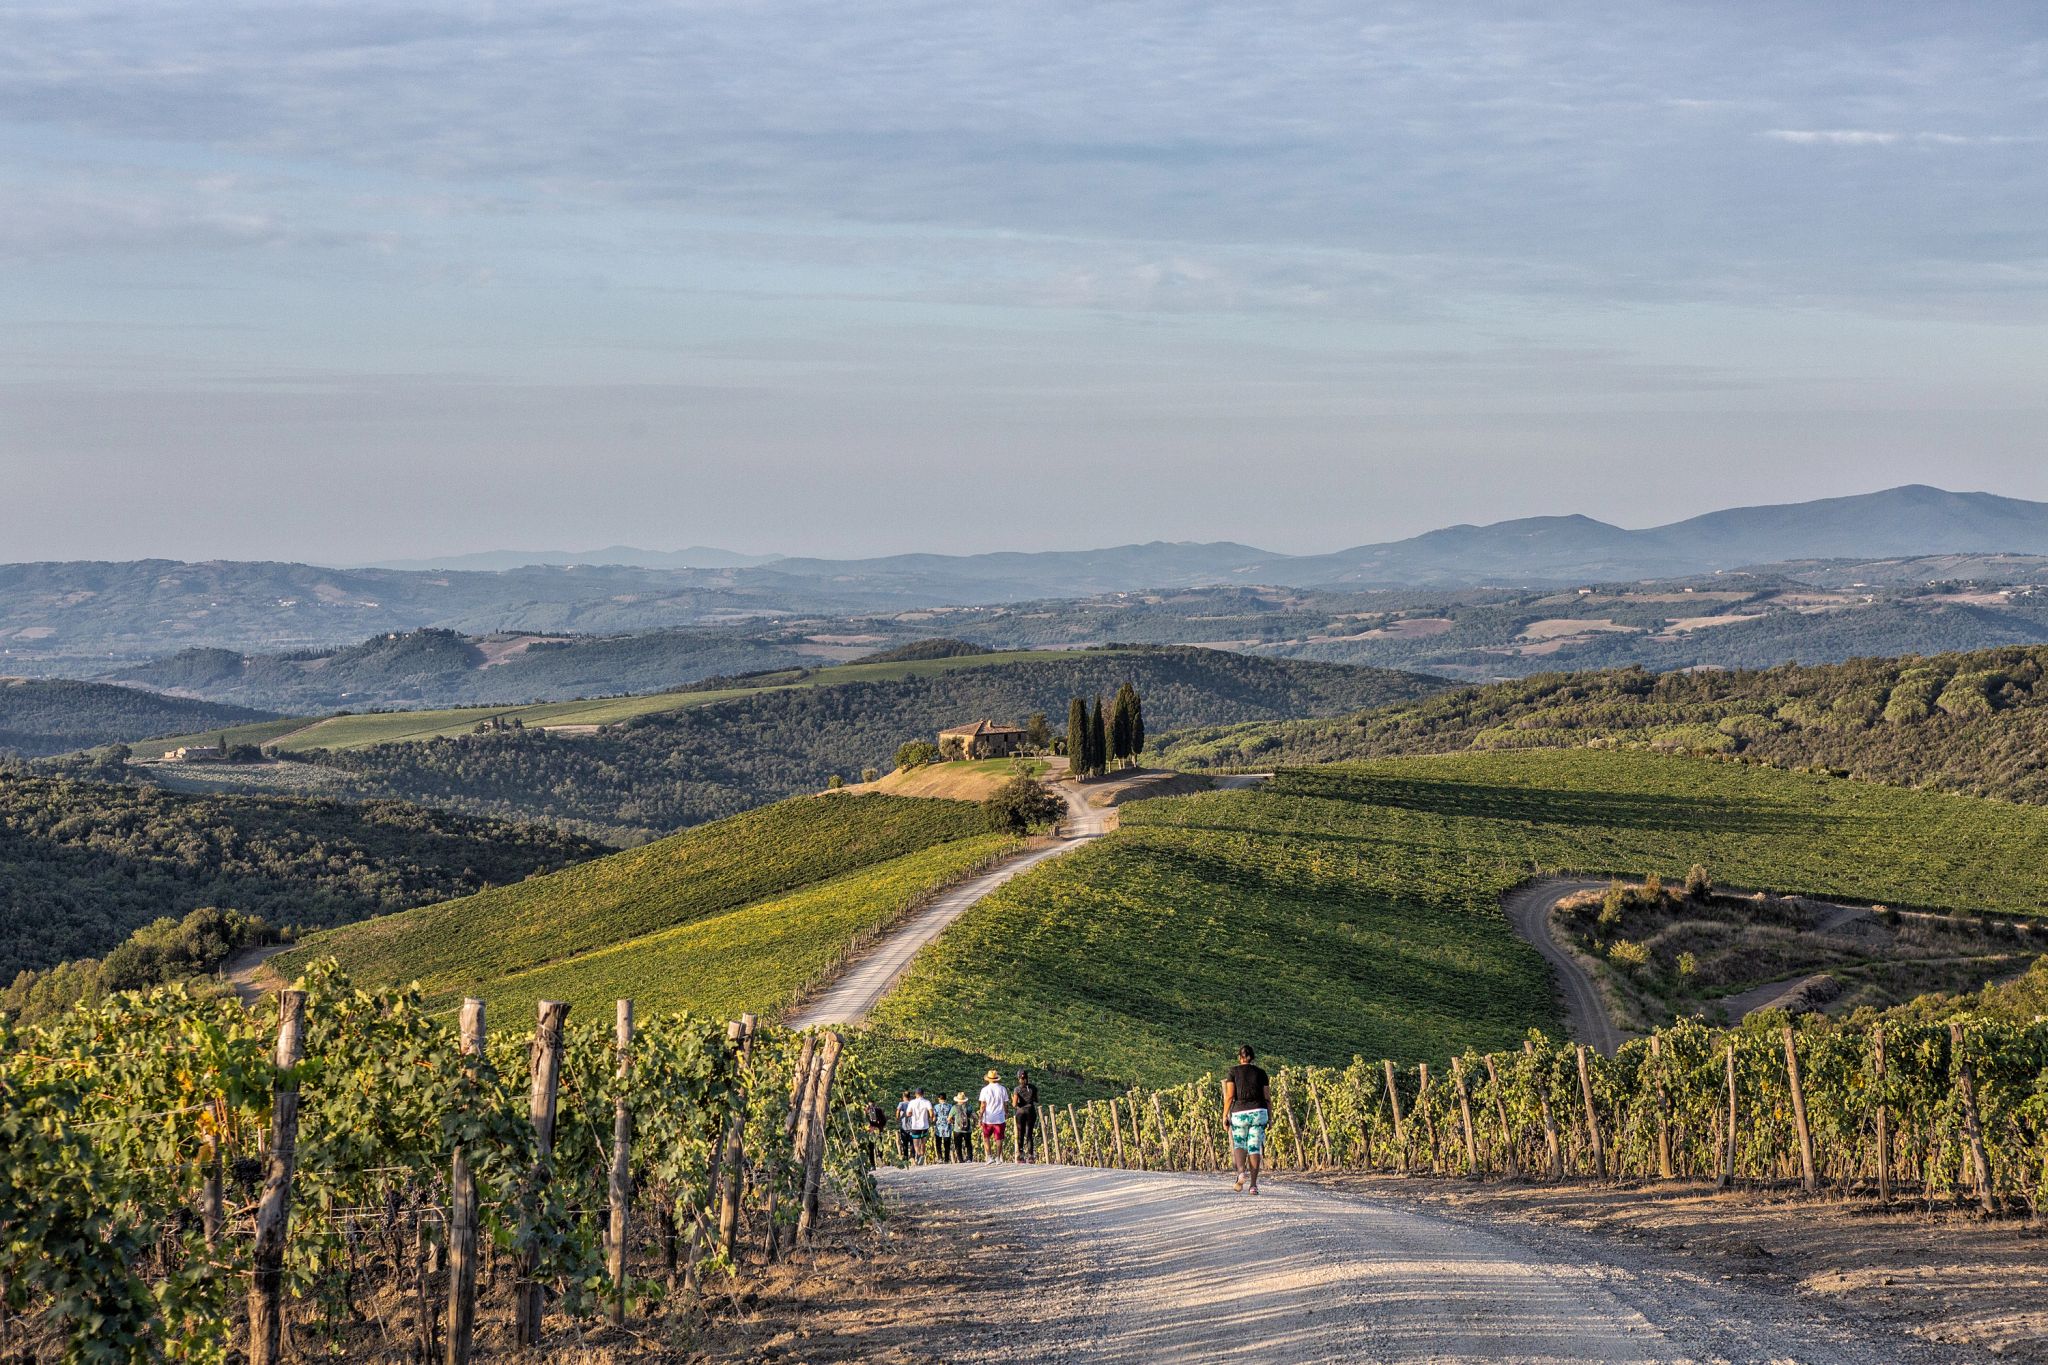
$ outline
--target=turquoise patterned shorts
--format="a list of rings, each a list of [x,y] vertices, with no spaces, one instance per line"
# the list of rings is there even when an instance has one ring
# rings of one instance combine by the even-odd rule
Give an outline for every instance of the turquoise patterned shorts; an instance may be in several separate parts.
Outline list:
[[[1263,1137],[1270,1119],[1269,1111],[1263,1108],[1235,1111],[1229,1118],[1231,1145],[1251,1155],[1261,1154],[1263,1149]]]

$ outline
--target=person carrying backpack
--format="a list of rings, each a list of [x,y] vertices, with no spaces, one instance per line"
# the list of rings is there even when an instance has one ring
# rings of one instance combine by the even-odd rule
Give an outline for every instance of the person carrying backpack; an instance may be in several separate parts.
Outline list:
[[[974,1114],[967,1093],[963,1091],[954,1096],[954,1109],[955,1115],[952,1160],[963,1164],[973,1162]]]
[[[1018,1156],[1021,1161],[1034,1162],[1038,1137],[1038,1093],[1026,1070],[1021,1068],[1017,1071],[1017,1084],[1011,1092],[1012,1107],[1015,1118]]]

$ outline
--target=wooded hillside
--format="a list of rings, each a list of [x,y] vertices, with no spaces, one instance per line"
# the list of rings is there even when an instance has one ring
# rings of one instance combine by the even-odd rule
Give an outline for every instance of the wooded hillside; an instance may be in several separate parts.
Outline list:
[[[236,706],[178,698],[136,688],[62,679],[0,679],[0,752],[32,757],[58,754],[88,746],[138,740],[153,736],[244,724],[269,718],[273,713]]]
[[[1346,718],[1192,730],[1169,736],[1163,754],[1176,765],[1195,767],[1315,763],[1354,758],[1480,749],[1593,746],[1642,746],[1681,752],[1728,755],[1790,767],[1815,766],[1874,781],[1936,788],[2048,804],[2048,648],[2015,648],[1752,671],[1653,674],[1640,669],[1549,675],[1447,692]]]

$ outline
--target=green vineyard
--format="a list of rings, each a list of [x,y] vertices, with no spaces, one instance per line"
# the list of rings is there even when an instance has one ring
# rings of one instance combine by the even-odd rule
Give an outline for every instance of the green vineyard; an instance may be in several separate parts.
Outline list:
[[[1904,1020],[1845,1024],[1775,1015],[1727,1031],[1684,1022],[1627,1043],[1614,1058],[1532,1033],[1521,1047],[1407,1066],[1355,1058],[1349,1066],[1277,1069],[1266,1159],[1274,1167],[1427,1171],[1443,1175],[1680,1179],[1780,1185],[1936,1203],[1963,1202],[1987,1214],[2021,1212],[2038,1218],[2048,1185],[2048,1022],[2017,1023],[1968,1015],[1943,1024]],[[1055,1112],[1046,1139],[1047,1155],[1066,1162],[1166,1170],[1218,1170],[1230,1164],[1219,1083],[1213,1078],[1162,1090],[1139,1090]]]
[[[111,1361],[273,1359],[280,1326],[299,1352],[344,1355],[368,1333],[411,1339],[416,1357],[439,1360],[449,1339],[532,1340],[579,1318],[656,1311],[732,1263],[736,1241],[783,1246],[826,1181],[864,1207],[874,1191],[842,1131],[832,1140],[831,1084],[859,1085],[856,1063],[839,1058],[837,1039],[762,1029],[742,1036],[697,1016],[674,1014],[615,1030],[608,1009],[593,1022],[495,1018],[480,1055],[460,1045],[481,1031],[482,1009],[465,1020],[465,1039],[410,992],[355,990],[329,963],[286,996],[281,1028],[227,1000],[199,1001],[175,989],[120,996],[45,1026],[0,1036],[0,1257],[0,1342],[28,1357]]]

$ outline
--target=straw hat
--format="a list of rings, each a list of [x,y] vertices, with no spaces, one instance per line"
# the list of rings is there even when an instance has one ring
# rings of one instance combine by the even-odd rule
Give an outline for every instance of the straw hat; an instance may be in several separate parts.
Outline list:
[[[985,1081],[990,1082],[999,1082],[1000,1078],[1000,1072],[996,1069],[991,1068],[985,1075]]]
[[[955,1095],[954,1099],[956,1103],[966,1103],[968,1097],[964,1091]]]

